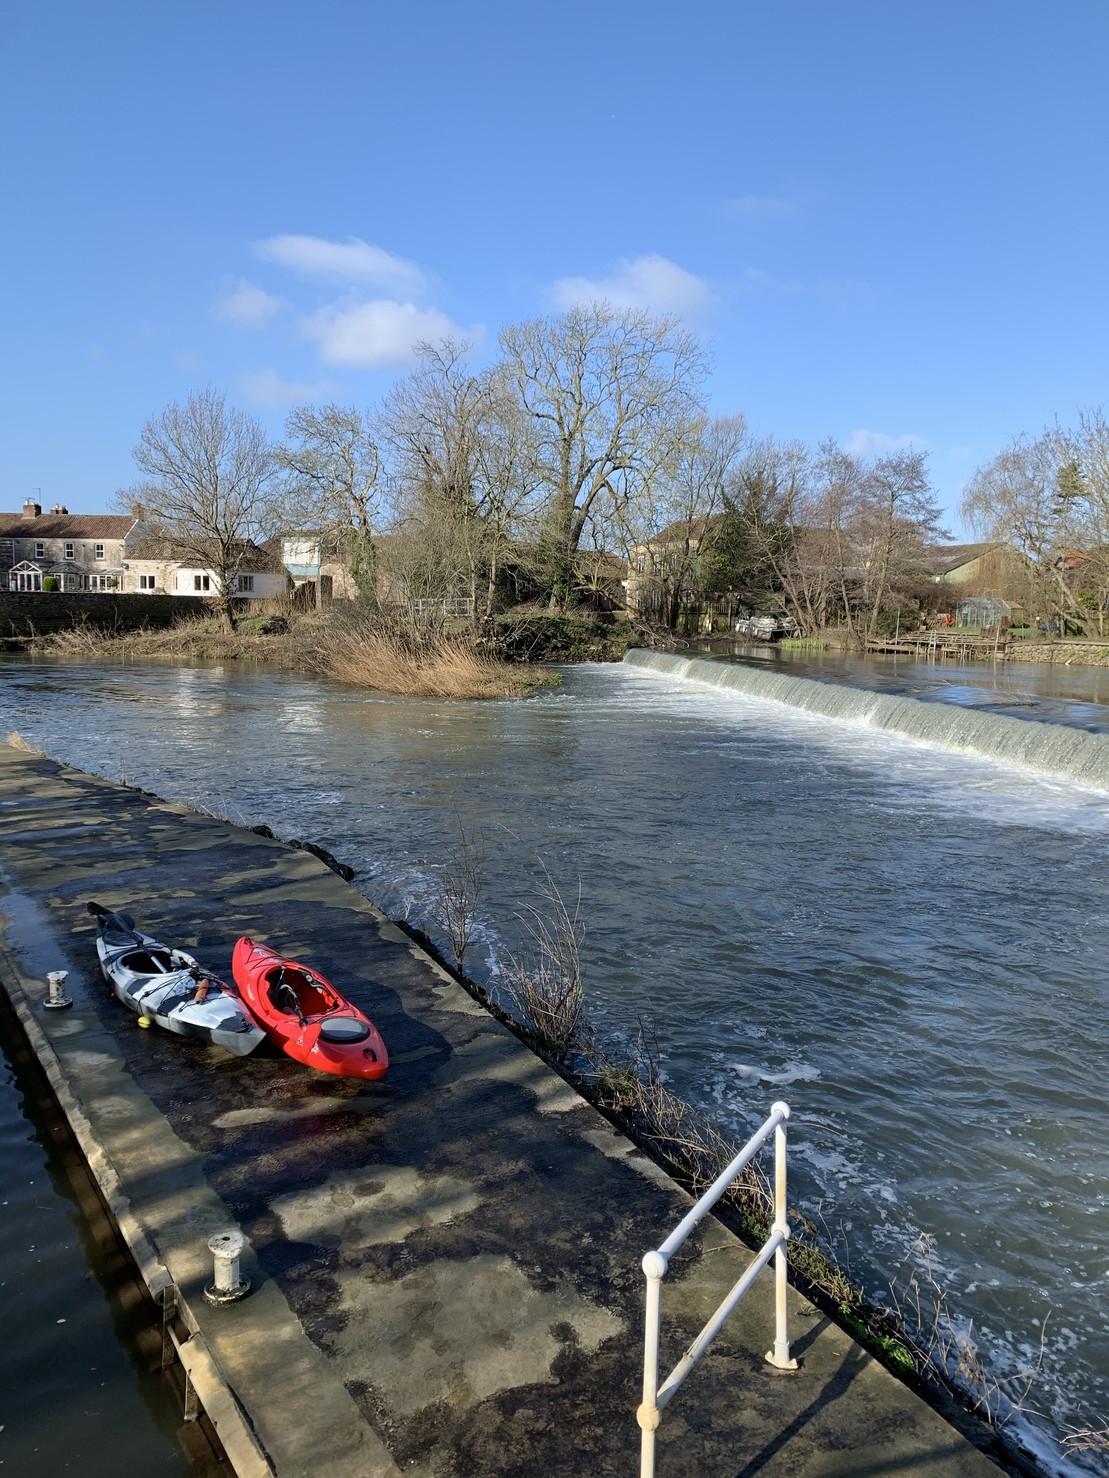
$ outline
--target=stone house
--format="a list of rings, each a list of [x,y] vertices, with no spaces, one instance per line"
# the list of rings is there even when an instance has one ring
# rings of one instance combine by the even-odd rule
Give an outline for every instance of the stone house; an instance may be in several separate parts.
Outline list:
[[[72,514],[60,503],[44,513],[40,505],[28,499],[20,513],[0,513],[0,589],[27,593],[55,589],[67,592],[114,591],[122,588],[127,553],[138,532],[138,521],[130,515],[92,515]]]
[[[631,547],[628,552],[625,599],[628,610],[656,618],[663,615],[666,608],[690,595],[689,588],[697,570],[703,546],[707,546],[723,523],[723,516],[717,514],[680,519],[668,525],[644,541]]]

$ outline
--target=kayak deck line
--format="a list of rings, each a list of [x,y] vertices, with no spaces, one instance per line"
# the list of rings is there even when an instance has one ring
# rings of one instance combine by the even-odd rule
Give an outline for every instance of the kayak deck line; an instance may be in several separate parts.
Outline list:
[[[688,1212],[692,1200],[383,915],[313,854],[0,745],[0,976],[152,1295],[174,1301],[180,1350],[198,1372],[194,1385],[237,1474],[300,1478],[471,1478],[475,1475],[588,1475],[635,1471],[643,1325],[641,1255]],[[796,1372],[784,1376],[765,1364],[766,1331],[773,1327],[773,1286],[756,1284],[683,1391],[659,1437],[659,1478],[700,1478],[708,1472],[867,1473],[985,1478],[996,1466],[793,1290],[788,1297]],[[140,1030],[99,978],[86,898],[133,910],[153,932],[215,967],[245,934],[342,980],[344,995],[378,1027],[391,1055],[390,1074],[379,1082],[320,1074],[266,1049],[239,1058],[193,1039]],[[666,1338],[679,1356],[751,1254],[710,1217],[669,1269]],[[213,1305],[210,1238],[240,1232],[243,1298]],[[45,1012],[46,973],[65,968],[72,1009]]]

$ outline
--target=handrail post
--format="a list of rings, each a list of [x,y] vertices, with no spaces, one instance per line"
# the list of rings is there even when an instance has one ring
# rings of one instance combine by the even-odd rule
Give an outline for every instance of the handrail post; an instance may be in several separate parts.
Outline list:
[[[662,1279],[667,1269],[667,1260],[657,1251],[650,1251],[643,1257],[642,1267],[647,1279],[646,1291],[643,1401],[637,1412],[637,1421],[641,1428],[641,1465],[640,1478],[654,1478],[656,1433],[660,1420],[660,1414],[656,1402],[658,1383],[658,1361],[661,1315],[661,1293]]]
[[[783,1241],[775,1253],[775,1336],[774,1347],[767,1355],[767,1360],[778,1369],[797,1370],[797,1361],[791,1357],[788,1335],[787,1290],[788,1263],[785,1243],[789,1236],[787,1196],[787,1142],[786,1123],[790,1114],[789,1105],[777,1101],[770,1112],[782,1114],[782,1121],[775,1130],[775,1182],[773,1231],[781,1234]]]

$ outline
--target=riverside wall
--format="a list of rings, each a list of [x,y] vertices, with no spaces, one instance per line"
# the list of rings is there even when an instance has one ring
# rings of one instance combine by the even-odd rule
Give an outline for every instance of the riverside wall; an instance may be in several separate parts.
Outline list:
[[[184,617],[201,615],[205,607],[197,599],[186,596],[99,593],[23,592],[0,591],[0,639],[23,640],[39,635],[86,627],[114,633],[136,630],[144,626],[160,629],[171,626]]]
[[[1109,638],[1103,643],[1086,641],[1080,642],[1070,641],[1044,642],[1022,639],[1012,639],[1005,652],[1009,661],[1063,665],[1109,667]]]

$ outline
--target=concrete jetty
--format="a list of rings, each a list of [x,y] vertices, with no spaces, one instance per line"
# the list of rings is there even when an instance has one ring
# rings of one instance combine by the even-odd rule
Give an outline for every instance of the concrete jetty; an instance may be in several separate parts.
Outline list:
[[[244,1478],[339,1478],[612,1475],[638,1472],[644,1282],[639,1261],[688,1211],[689,1198],[353,888],[311,854],[0,744],[0,976],[152,1295],[177,1298],[181,1359],[236,1472]],[[790,1336],[800,1369],[779,1373],[763,1360],[773,1336],[772,1282],[764,1275],[662,1418],[658,1478],[869,1475],[985,1478],[996,1466],[802,1298],[791,1295]],[[391,1073],[379,1085],[326,1077],[276,1055],[237,1057],[139,1025],[100,979],[86,900],[133,912],[140,927],[227,973],[234,938],[246,932],[318,967],[376,1021],[391,1051]],[[668,1370],[749,1261],[750,1252],[711,1218],[675,1260],[663,1290],[663,1370]],[[208,1238],[235,1229],[247,1239],[240,1266],[252,1289],[242,1301],[213,1307],[202,1294],[214,1271]],[[66,969],[71,1010],[46,1011],[47,972]]]

